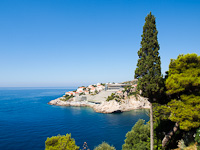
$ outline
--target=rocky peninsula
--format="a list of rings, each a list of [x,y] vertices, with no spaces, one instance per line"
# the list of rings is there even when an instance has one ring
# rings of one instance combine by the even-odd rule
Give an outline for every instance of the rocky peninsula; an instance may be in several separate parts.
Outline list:
[[[77,90],[73,91],[67,92],[61,97],[54,100],[52,100],[48,103],[49,105],[66,106],[85,107],[89,107],[93,108],[94,111],[100,113],[115,113],[133,110],[134,109],[148,109],[150,108],[150,104],[148,101],[148,99],[141,96],[137,94],[135,94],[135,89],[136,91],[137,84],[132,85],[116,84],[112,84],[107,85],[98,83],[97,85],[91,85],[87,87],[79,87]]]

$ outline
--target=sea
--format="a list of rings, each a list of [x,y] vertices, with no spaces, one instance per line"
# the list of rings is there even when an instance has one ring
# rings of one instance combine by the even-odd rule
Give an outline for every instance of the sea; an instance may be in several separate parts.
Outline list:
[[[75,89],[71,88],[25,88],[20,87],[16,88],[0,88],[0,150],[45,150],[45,142],[48,137],[70,133],[71,137],[75,139],[77,145],[82,149],[84,142],[86,142],[90,150],[92,150],[104,141],[114,146],[117,150],[121,150],[125,139],[126,133],[131,130],[134,125],[139,119],[143,119],[147,122],[149,118],[147,110],[142,109],[138,110],[132,110],[132,111],[114,114],[103,114],[94,112],[92,108],[84,107],[69,107],[48,105],[47,103],[52,100],[62,96],[66,92]]]

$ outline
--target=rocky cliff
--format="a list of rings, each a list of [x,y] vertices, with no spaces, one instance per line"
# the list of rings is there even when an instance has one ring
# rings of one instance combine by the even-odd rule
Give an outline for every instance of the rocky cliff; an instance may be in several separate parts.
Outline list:
[[[62,97],[51,101],[47,104],[53,105],[62,106],[74,106],[79,107],[83,106],[84,107],[91,107],[95,110],[94,111],[101,113],[109,113],[120,112],[129,111],[135,109],[140,109],[145,108],[149,109],[150,107],[150,103],[149,103],[147,98],[142,97],[139,95],[137,95],[137,99],[135,96],[131,96],[130,98],[125,100],[120,100],[122,101],[118,102],[114,100],[107,101],[103,101],[101,104],[97,104],[86,101],[82,101],[78,102],[73,100],[73,98],[68,101],[64,101],[63,102]]]

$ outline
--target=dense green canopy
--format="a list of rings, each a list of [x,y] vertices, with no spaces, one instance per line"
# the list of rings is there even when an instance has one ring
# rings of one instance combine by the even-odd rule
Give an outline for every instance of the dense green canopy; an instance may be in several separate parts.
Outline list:
[[[105,142],[101,142],[103,143],[99,145],[93,150],[116,150],[115,147],[111,146],[107,143]]]
[[[45,150],[79,150],[79,148],[75,143],[75,141],[72,137],[71,139],[71,134],[66,134],[66,137],[65,135],[61,135],[50,137],[52,138],[47,138],[47,140],[45,142]]]
[[[161,90],[160,85],[162,79],[161,74],[161,65],[159,53],[159,45],[157,40],[157,36],[158,32],[156,28],[156,25],[155,18],[150,12],[145,19],[145,24],[143,27],[143,32],[142,36],[141,47],[139,51],[138,52],[139,59],[138,60],[137,67],[135,71],[135,78],[139,78],[138,85],[138,90],[142,90],[142,95],[149,98],[149,101],[152,102],[158,92]]]
[[[126,135],[125,143],[122,147],[122,150],[149,150],[150,148],[150,133],[149,124],[144,125],[145,121],[141,119],[133,126],[133,127],[131,131],[129,131]]]
[[[200,126],[200,56],[197,56],[197,54],[188,54],[186,55],[179,55],[177,59],[172,59],[170,63],[169,68],[168,77],[166,81],[167,94],[169,94],[172,98],[171,102],[168,103],[168,109],[169,107],[171,113],[169,117],[170,120],[179,123],[181,129],[188,131],[192,128],[195,128]]]

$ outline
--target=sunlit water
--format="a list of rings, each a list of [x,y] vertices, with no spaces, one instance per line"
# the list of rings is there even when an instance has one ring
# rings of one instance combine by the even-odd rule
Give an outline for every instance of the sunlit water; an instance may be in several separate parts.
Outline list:
[[[117,150],[121,150],[122,145],[124,142],[126,133],[131,130],[132,126],[136,123],[139,118],[143,119],[148,122],[149,118],[144,110],[136,110],[119,114],[103,114],[94,112],[92,108],[76,107],[68,107],[52,106],[47,104],[49,101],[61,96],[67,91],[72,89],[44,88],[0,88],[0,150],[41,150],[45,149],[45,142],[46,138],[60,134],[63,135],[70,132],[72,136],[75,140],[77,145],[81,148],[84,142],[86,142],[91,150],[96,146],[104,141],[108,142],[111,145],[115,146]]]

